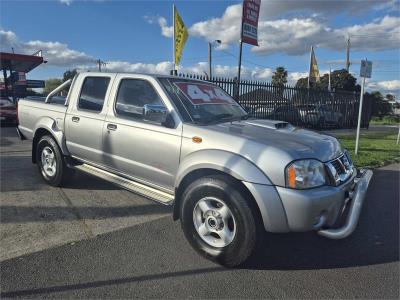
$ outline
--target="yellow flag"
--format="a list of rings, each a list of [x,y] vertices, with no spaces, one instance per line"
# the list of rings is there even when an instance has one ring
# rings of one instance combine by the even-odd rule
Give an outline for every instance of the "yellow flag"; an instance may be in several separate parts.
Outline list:
[[[309,81],[312,82],[319,82],[320,80],[320,76],[318,68],[317,61],[315,55],[313,47],[311,50],[310,73],[309,76]]]
[[[184,46],[188,37],[188,33],[187,28],[186,28],[184,23],[177,10],[175,8],[174,17],[174,42],[175,60],[175,64],[179,66],[179,64]]]

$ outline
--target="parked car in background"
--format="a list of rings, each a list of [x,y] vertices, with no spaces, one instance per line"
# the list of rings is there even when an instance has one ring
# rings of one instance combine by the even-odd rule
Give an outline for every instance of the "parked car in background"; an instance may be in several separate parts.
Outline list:
[[[303,124],[307,125],[318,126],[322,128],[329,126],[334,126],[342,129],[344,123],[344,119],[342,113],[336,112],[330,108],[328,104],[309,104],[307,105],[303,105],[297,107]]]
[[[3,126],[3,124],[8,125],[17,125],[18,121],[17,114],[17,107],[9,98],[1,96],[0,101],[0,122]]]
[[[301,114],[300,116],[299,110],[295,107],[288,105],[285,105],[274,108],[266,117],[269,119],[273,119],[276,120],[285,121],[295,125],[298,125],[302,123]]]

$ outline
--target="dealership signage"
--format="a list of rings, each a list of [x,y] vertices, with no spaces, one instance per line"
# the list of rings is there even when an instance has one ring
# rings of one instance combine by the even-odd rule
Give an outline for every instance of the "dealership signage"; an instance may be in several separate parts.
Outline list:
[[[258,22],[261,0],[243,0],[242,26],[242,30],[241,37],[242,42],[253,45],[258,46],[258,42],[257,38],[258,34]]]
[[[26,83],[27,83],[27,87],[30,88],[44,88],[45,86],[45,81],[43,80],[27,80]]]

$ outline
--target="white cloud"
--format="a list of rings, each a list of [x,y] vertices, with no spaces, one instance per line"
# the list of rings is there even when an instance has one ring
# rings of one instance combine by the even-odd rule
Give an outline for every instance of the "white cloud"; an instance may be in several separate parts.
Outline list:
[[[283,12],[299,10],[307,10],[321,12],[326,12],[331,9],[330,14],[340,11],[348,11],[354,9],[378,8],[383,6],[394,5],[392,0],[371,1],[274,1],[263,2],[259,25],[259,47],[252,47],[252,51],[259,54],[284,53],[291,55],[300,55],[308,52],[311,45],[323,48],[340,51],[344,49],[347,37],[350,34],[352,49],[374,51],[399,48],[400,35],[399,31],[400,25],[400,17],[386,16],[368,23],[338,28],[332,28],[327,25],[326,19],[316,14],[306,17],[288,17],[277,19],[271,19],[269,13],[274,11],[278,14]],[[218,39],[222,41],[220,49],[227,48],[229,44],[237,43],[239,39],[242,4],[229,5],[222,16],[195,23],[189,29],[189,35],[211,41]],[[172,26],[168,28],[166,18],[158,17],[158,23],[164,36],[172,37]]]
[[[400,80],[390,80],[388,81],[369,81],[366,85],[368,90],[378,90],[386,92],[399,92],[400,88]]]
[[[162,35],[166,37],[172,37],[173,35],[173,27],[171,26],[167,26],[167,21],[164,17],[160,17],[159,19],[158,17],[158,23],[162,31]]]
[[[43,56],[48,61],[48,65],[59,66],[67,68],[77,67],[82,70],[96,70],[96,65],[94,57],[83,52],[69,48],[67,44],[55,42],[35,40],[26,42],[20,41],[14,32],[0,29],[0,47],[1,51],[10,52],[12,46],[16,52],[21,53],[31,54],[39,50],[43,50]],[[166,61],[153,64],[139,63],[132,63],[124,61],[107,61],[105,71],[124,72],[162,74],[168,74],[173,66],[172,62]],[[265,81],[270,81],[273,74],[274,70],[270,68],[262,68],[258,67],[252,68],[243,65],[241,75],[242,79],[247,79]],[[387,81],[369,81],[367,84],[367,90],[380,90],[385,93],[390,92],[400,93],[400,80],[389,80]],[[233,78],[237,76],[237,66],[221,65],[213,65],[213,75],[218,77]],[[192,65],[179,68],[179,73],[204,75],[208,70],[208,66],[207,62],[199,62]],[[295,84],[299,78],[307,77],[308,72],[288,72],[288,84]],[[321,74],[328,72],[321,70]]]
[[[69,6],[74,2],[76,1],[74,0],[57,0],[62,4],[63,4],[67,6]],[[79,1],[95,2],[103,2],[107,0],[81,0]]]
[[[308,76],[308,72],[290,72],[292,73],[288,73],[288,80],[290,84],[296,84],[297,81],[301,78],[309,77]],[[323,74],[325,73],[320,73]]]
[[[394,49],[399,48],[400,42],[400,17],[386,16],[373,22],[360,25],[356,25],[340,29],[334,30],[334,36],[340,37],[350,35],[351,39],[351,48],[357,50],[366,50],[375,51],[387,49]],[[343,48],[337,43],[326,41],[327,47],[331,46],[333,49],[338,50]]]
[[[59,0],[59,2],[68,6],[74,1],[72,0]]]
[[[214,18],[201,22],[196,23],[190,27],[189,32],[190,36],[202,37],[208,41],[212,41],[217,39],[222,41],[221,47],[225,48],[227,44],[239,41],[240,21],[242,13],[242,7],[241,3],[236,5],[232,5],[227,7],[222,17],[220,18]]]
[[[65,44],[58,42],[50,42],[35,40],[24,42],[20,41],[12,31],[6,31],[0,28],[0,50],[7,52],[11,52],[12,48],[17,52],[25,54],[31,54],[42,49],[44,58],[48,61],[48,65],[65,66],[72,66],[84,64],[88,64],[94,62],[94,58],[82,52],[70,49],[67,44]]]
[[[173,37],[173,26],[169,26],[168,27],[166,18],[158,16],[147,16],[147,15],[143,17],[149,24],[158,24],[161,30],[161,34],[166,37],[171,38]]]
[[[169,61],[165,61],[154,64],[136,63],[132,63],[124,61],[108,61],[105,67],[102,68],[106,71],[115,72],[131,72],[136,73],[159,74],[169,74],[173,67],[173,63]],[[262,80],[269,81],[273,73],[273,70],[268,68],[259,68],[257,67],[253,69],[246,67],[242,67],[241,72],[241,77],[245,79]],[[204,75],[208,72],[208,62],[199,62],[192,65],[178,68],[178,73]],[[213,76],[219,77],[230,78],[237,76],[237,66],[219,65],[215,65],[213,68]],[[83,65],[79,66],[79,70],[96,70],[96,67],[93,63],[88,65]]]
[[[296,12],[322,15],[328,17],[332,17],[338,13],[357,14],[373,9],[378,10],[395,10],[399,0],[269,0],[262,2],[260,13],[260,17],[264,19],[269,17],[269,19],[279,17],[286,14]]]

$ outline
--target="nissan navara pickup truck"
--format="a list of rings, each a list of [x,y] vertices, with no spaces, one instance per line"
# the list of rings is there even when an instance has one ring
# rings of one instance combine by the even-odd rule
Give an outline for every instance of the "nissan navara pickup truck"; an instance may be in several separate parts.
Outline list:
[[[66,179],[73,180],[72,171],[77,169],[160,203],[173,206],[173,220],[179,219],[186,238],[194,249],[207,258],[226,266],[237,266],[248,258],[260,240],[268,237],[264,232],[280,233],[314,231],[325,238],[340,239],[349,236],[356,228],[372,172],[368,170],[356,170],[349,154],[334,137],[298,128],[282,121],[251,119],[240,105],[220,87],[211,83],[172,76],[145,75],[139,74],[82,72],[51,92],[45,99],[21,99],[18,105],[19,129],[20,138],[32,139],[32,162],[37,164],[40,175],[51,186],[61,186]],[[63,92],[68,95],[63,98],[58,95]]]

